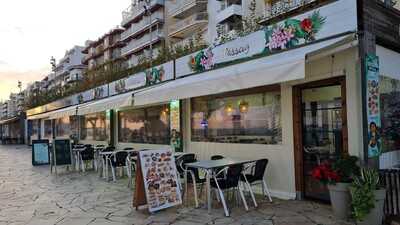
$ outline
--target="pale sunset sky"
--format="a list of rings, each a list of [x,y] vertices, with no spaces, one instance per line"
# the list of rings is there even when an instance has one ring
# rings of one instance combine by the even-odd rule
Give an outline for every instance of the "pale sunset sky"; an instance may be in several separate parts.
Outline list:
[[[23,88],[30,82],[41,79],[50,72],[50,57],[53,56],[58,60],[64,56],[65,52],[75,45],[84,45],[85,40],[94,40],[118,25],[119,25],[122,19],[121,12],[129,6],[131,0],[14,0],[2,0],[0,4],[0,101],[8,99],[10,92],[18,92],[17,84],[18,80],[22,81]]]

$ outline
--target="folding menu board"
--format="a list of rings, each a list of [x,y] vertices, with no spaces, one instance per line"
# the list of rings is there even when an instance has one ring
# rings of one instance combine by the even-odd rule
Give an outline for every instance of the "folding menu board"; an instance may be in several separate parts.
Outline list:
[[[174,156],[172,149],[161,149],[157,150],[145,150],[139,152],[138,164],[137,177],[136,181],[135,206],[143,205],[147,203],[149,211],[152,212],[178,205],[182,203],[181,192],[178,183],[178,179]],[[145,194],[145,200],[143,197],[143,187]]]
[[[49,141],[50,140],[32,140],[32,165],[36,166],[39,165],[48,165],[50,162]]]

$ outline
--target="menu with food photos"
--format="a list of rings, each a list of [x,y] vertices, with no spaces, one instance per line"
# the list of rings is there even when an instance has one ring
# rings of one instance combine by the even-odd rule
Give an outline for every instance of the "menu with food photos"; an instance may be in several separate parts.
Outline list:
[[[160,149],[158,150],[148,150],[139,152],[140,159],[146,197],[149,211],[152,212],[167,208],[178,205],[182,203],[181,193],[178,184],[177,172],[173,152],[171,149]]]

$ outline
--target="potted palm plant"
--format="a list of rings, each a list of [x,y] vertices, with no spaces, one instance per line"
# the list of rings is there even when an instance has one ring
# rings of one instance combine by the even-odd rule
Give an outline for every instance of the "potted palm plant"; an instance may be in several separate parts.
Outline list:
[[[357,222],[357,224],[364,225],[377,225],[382,224],[383,216],[383,211],[384,203],[386,195],[386,190],[379,185],[379,173],[374,169],[365,168],[361,170],[361,174],[359,177],[355,178],[350,188],[352,200],[351,199],[353,215]]]
[[[349,218],[351,214],[351,200],[349,188],[354,177],[358,175],[360,170],[357,164],[358,158],[354,156],[343,156],[337,160],[332,163],[327,162],[320,165],[315,168],[312,172],[312,177],[318,180],[324,184],[328,187],[333,212],[336,217],[340,219],[345,220]]]

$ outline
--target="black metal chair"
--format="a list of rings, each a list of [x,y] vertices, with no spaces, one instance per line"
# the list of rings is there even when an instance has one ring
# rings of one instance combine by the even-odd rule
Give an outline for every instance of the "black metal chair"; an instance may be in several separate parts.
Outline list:
[[[129,179],[128,183],[128,187],[131,187],[133,180],[133,172],[137,171],[136,170],[136,166],[138,153],[137,151],[133,152],[129,152],[127,157],[126,158],[126,166],[127,174]],[[126,151],[132,151],[135,149],[132,147],[127,147],[122,150]]]
[[[85,162],[92,161],[92,168],[94,168],[94,162],[95,158],[94,153],[94,147],[93,149],[92,145],[84,145],[84,150],[80,152],[80,164],[82,165],[82,169],[84,173],[86,169],[86,167]]]
[[[212,155],[210,159],[213,160],[218,160],[226,158],[225,157],[221,155],[213,155],[213,157]]]
[[[267,159],[261,159],[259,160],[258,160],[254,163],[252,163],[245,167],[245,169],[241,177],[241,181],[245,183],[249,190],[253,201],[256,208],[258,206],[257,205],[253,192],[251,188],[252,185],[261,184],[262,186],[263,195],[267,197],[271,203],[272,199],[266,182],[264,179],[264,177],[269,160]]]
[[[224,156],[220,155],[213,155],[209,158],[212,160],[220,160],[225,158]],[[224,167],[223,167],[219,167],[214,169],[214,173],[220,173],[218,172],[224,169]],[[218,178],[224,178],[224,177],[226,174],[221,173]]]
[[[197,190],[197,185],[201,183],[200,190],[200,196],[202,193],[203,186],[206,181],[206,179],[204,178],[200,178],[199,172],[197,168],[187,168],[186,165],[188,163],[192,163],[197,161],[195,154],[191,153],[189,154],[185,154],[178,158],[176,162],[177,162],[177,169],[179,173],[180,177],[185,179],[185,188],[187,193],[187,184],[191,183],[193,186],[194,195],[195,199],[195,207],[199,207],[198,197]]]
[[[115,169],[119,167],[126,167],[127,165],[126,161],[128,156],[128,152],[124,151],[116,151],[111,158],[111,167],[112,171],[113,181],[116,181],[116,174]]]
[[[240,179],[243,169],[243,165],[241,164],[237,164],[239,165],[234,165],[226,167],[224,169],[213,175],[213,179],[211,181],[211,187],[215,190],[216,190],[223,205],[224,211],[226,216],[230,216],[229,212],[224,196],[224,191],[232,190],[232,189],[237,191],[239,193],[246,210],[247,211],[248,211],[248,207],[241,187],[239,184]],[[218,176],[223,173],[226,173],[226,176],[223,178],[219,178]]]

